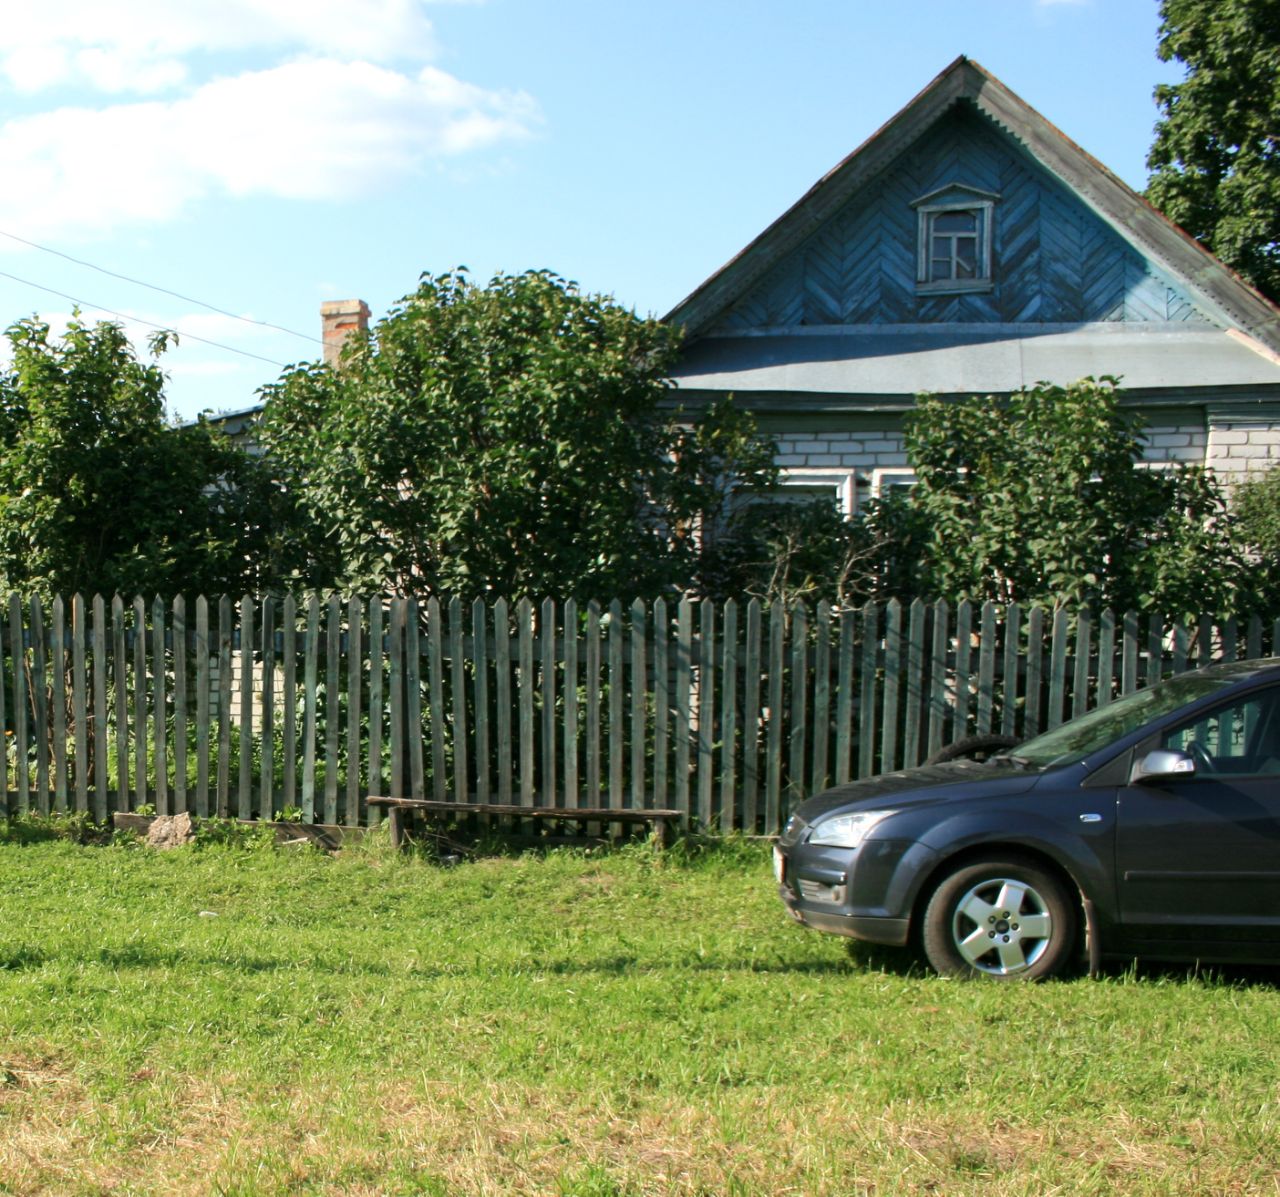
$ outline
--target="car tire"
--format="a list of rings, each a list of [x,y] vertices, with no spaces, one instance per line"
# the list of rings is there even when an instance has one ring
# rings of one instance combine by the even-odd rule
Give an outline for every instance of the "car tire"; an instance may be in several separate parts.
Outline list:
[[[961,758],[986,759],[997,752],[1016,747],[1020,741],[1015,737],[996,734],[984,734],[965,737],[944,746],[925,760],[924,765],[932,765],[944,763]]]
[[[1062,972],[1072,958],[1077,945],[1078,912],[1075,897],[1057,877],[1032,860],[1010,855],[966,864],[945,877],[934,890],[925,909],[922,928],[922,947],[931,966],[942,975],[1009,981],[1042,979]]]

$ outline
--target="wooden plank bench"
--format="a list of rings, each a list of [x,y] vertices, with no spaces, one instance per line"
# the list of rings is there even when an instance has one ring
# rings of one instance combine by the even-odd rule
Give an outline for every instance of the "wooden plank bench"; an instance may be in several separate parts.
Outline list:
[[[609,823],[648,823],[654,826],[664,844],[668,841],[670,826],[681,818],[681,812],[671,809],[635,809],[550,807],[372,796],[367,799],[368,806],[387,810],[392,845],[398,847],[403,843],[406,812],[418,811],[428,816],[443,816],[451,814],[472,814],[530,819]]]

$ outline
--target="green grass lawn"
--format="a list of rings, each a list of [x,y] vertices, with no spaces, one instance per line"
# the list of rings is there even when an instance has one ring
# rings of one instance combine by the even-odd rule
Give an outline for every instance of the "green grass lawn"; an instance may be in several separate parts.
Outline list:
[[[1104,979],[1012,987],[944,981],[792,926],[773,894],[766,847],[732,843],[713,849],[574,851],[469,861],[450,869],[391,853],[380,839],[331,860],[307,850],[200,846],[161,853],[136,847],[12,841],[0,843],[0,1193],[450,1194],[1139,1194],[1276,1193],[1280,1156],[1280,974],[1258,970],[1206,977],[1179,971],[1121,970]]]

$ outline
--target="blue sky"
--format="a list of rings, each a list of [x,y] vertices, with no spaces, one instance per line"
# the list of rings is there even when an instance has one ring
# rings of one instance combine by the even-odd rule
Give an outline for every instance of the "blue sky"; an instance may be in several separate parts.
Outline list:
[[[1181,74],[1156,59],[1156,0],[647,0],[93,0],[60,0],[56,6],[26,6],[0,23],[0,318],[6,324],[35,312],[59,327],[77,299],[88,317],[119,312],[141,344],[149,322],[179,329],[182,344],[164,357],[172,413],[245,408],[286,363],[317,357],[320,302],[360,296],[379,317],[426,273],[465,264],[481,280],[495,271],[546,267],[640,311],[663,314],[740,249],[962,52],[975,59],[1134,187],[1144,186],[1157,83]],[[275,332],[100,272],[126,276],[303,336]],[[23,241],[93,264],[81,266]]]

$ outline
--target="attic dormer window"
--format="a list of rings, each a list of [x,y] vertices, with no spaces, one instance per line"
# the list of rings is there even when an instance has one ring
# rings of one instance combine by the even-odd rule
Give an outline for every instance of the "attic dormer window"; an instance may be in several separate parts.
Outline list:
[[[912,203],[918,213],[918,250],[917,291],[921,293],[951,293],[989,290],[993,286],[992,251],[994,207],[1000,196],[960,184],[952,184],[929,193]]]

